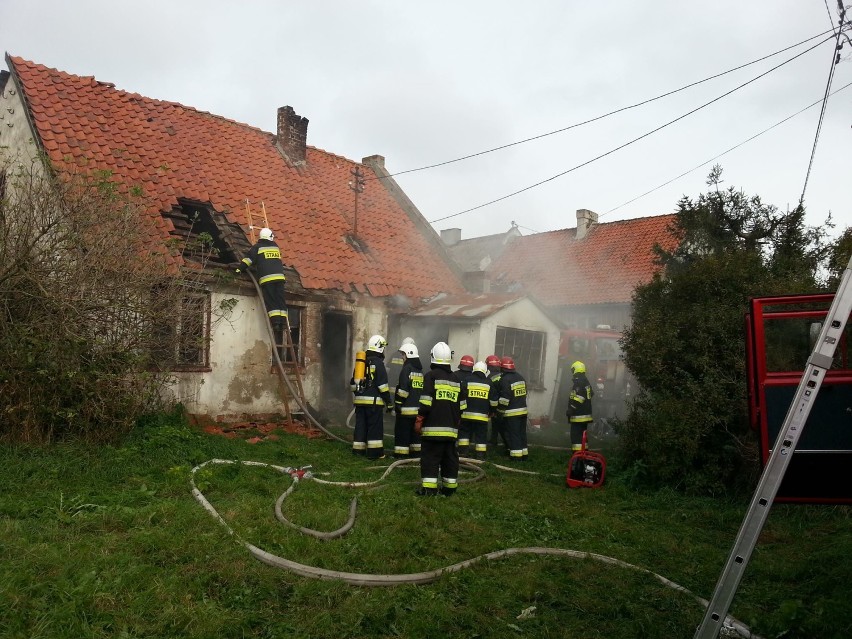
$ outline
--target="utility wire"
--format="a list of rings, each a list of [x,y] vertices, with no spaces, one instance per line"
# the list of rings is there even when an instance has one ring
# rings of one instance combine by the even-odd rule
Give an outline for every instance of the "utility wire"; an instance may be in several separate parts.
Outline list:
[[[638,200],[670,184],[729,153],[730,152],[740,147],[810,109],[821,102],[821,98],[795,113],[741,142],[721,153],[707,160],[687,171],[634,198],[623,203],[615,207],[600,215],[602,217]],[[829,97],[844,90],[852,85],[852,81],[842,87],[832,92]]]
[[[831,64],[823,99],[819,118],[814,140],[802,191],[799,202],[799,206],[803,206],[805,194],[807,187],[823,122],[830,90],[836,67],[840,60],[841,38],[842,30],[844,26],[845,16],[845,10],[842,9],[835,41],[835,47],[832,53]]]
[[[686,85],[651,98],[609,112],[559,129],[481,151],[453,159],[417,168],[400,171],[384,176],[374,176],[366,177],[367,180],[382,179],[444,166],[529,142],[560,133],[592,123],[622,112],[645,105],[739,70],[763,61],[830,33],[834,34],[834,27],[831,29],[757,59]]]
[[[547,183],[614,153],[667,127],[695,113],[762,78],[832,39],[829,37],[762,73],[715,98],[664,124],[610,150],[560,173],[508,194],[487,202],[446,216],[428,221],[434,223],[459,216],[507,199]]]

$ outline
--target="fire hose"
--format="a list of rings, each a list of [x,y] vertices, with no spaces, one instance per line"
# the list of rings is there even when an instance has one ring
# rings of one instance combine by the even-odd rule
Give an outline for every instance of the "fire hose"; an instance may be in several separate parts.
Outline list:
[[[307,468],[284,467],[262,462],[212,459],[196,466],[191,470],[190,481],[193,496],[253,557],[266,564],[305,577],[324,580],[334,580],[357,586],[392,586],[406,584],[427,584],[435,581],[444,575],[460,571],[484,560],[493,560],[518,555],[544,555],[591,560],[637,571],[649,575],[668,587],[690,596],[706,609],[710,605],[708,601],[696,595],[686,588],[652,571],[606,555],[569,549],[542,547],[518,547],[489,552],[448,566],[425,572],[398,574],[382,574],[356,573],[332,570],[304,564],[270,553],[245,540],[231,527],[197,487],[195,483],[195,473],[209,465],[224,465],[241,464],[247,466],[270,468],[280,473],[289,475],[293,483],[278,499],[275,506],[276,517],[285,524],[301,532],[326,540],[339,538],[352,528],[355,519],[356,499],[351,502],[349,518],[345,525],[333,532],[323,532],[301,527],[285,519],[281,513],[281,505],[300,481],[309,480],[324,484],[348,487],[363,487],[375,485],[382,481],[397,467],[420,461],[415,459],[400,460],[389,465],[379,479],[371,482],[335,482],[319,479]],[[747,626],[729,615],[725,620],[725,629],[747,639],[763,639],[751,632]],[[484,471],[470,460],[463,460],[460,465],[467,469],[475,469],[477,476],[466,481],[476,481],[484,477]]]

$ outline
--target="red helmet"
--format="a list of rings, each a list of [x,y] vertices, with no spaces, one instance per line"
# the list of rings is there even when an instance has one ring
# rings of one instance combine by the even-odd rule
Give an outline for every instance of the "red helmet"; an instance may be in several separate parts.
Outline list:
[[[474,363],[474,358],[470,355],[463,355],[460,360],[459,369],[465,371],[472,371]]]
[[[500,367],[500,358],[496,355],[490,355],[486,358],[485,362],[488,367],[493,369]]]
[[[511,357],[505,356],[500,360],[500,367],[505,370],[515,370],[515,362]]]

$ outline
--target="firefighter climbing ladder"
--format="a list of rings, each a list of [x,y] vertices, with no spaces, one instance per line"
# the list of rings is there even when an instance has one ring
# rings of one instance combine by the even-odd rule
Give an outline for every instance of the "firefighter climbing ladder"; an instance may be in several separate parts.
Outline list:
[[[288,421],[292,420],[292,412],[290,406],[290,398],[294,399],[312,426],[320,430],[333,439],[344,442],[346,441],[328,430],[310,413],[304,391],[298,366],[298,362],[289,322],[289,318],[285,318],[285,329],[283,333],[283,343],[279,343],[268,317],[263,295],[259,284],[253,274],[249,270],[249,275],[255,287],[260,300],[266,326],[273,345],[273,361],[280,380],[284,406],[285,416]],[[252,244],[257,241],[254,220],[249,200],[246,198],[246,219]],[[281,349],[285,349],[289,356],[288,361],[293,362],[292,371],[292,379],[285,368],[281,359]],[[269,227],[265,206],[261,201],[261,209],[264,227]]]
[[[726,564],[721,574],[703,620],[696,632],[693,639],[715,639],[724,625],[730,606],[756,543],[768,516],[769,512],[826,373],[831,367],[835,349],[843,333],[852,308],[852,259],[850,259],[815,346],[761,477]]]

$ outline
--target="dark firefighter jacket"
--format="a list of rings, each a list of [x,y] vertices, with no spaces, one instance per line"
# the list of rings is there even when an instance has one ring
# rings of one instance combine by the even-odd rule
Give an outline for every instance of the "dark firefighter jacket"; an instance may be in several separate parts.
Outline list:
[[[592,421],[592,399],[594,392],[585,373],[578,373],[573,375],[572,384],[572,389],[569,398],[569,408],[568,410],[569,422],[576,423],[588,422]]]
[[[424,376],[421,362],[419,358],[411,358],[404,361],[395,392],[395,402],[399,415],[414,417],[419,413],[419,404],[424,382]]]
[[[283,282],[287,279],[284,274],[284,270],[279,247],[273,240],[269,240],[259,239],[250,250],[249,253],[242,261],[247,267],[255,267],[258,281],[260,285],[274,281],[279,281]]]
[[[477,371],[472,373],[466,382],[467,386],[467,408],[462,414],[462,418],[466,420],[487,422],[491,413],[490,398],[491,385],[484,373]]]
[[[488,377],[491,387],[489,395],[489,402],[492,410],[492,414],[496,414],[498,405],[499,395],[499,385],[502,374],[501,370],[498,368],[492,372],[489,368],[489,377]]]
[[[498,387],[498,409],[504,417],[527,416],[527,397],[526,384],[524,378],[515,371],[510,370],[502,372]]]
[[[361,405],[369,406],[391,404],[387,374],[383,359],[383,354],[368,350],[366,354],[365,371],[365,379],[360,388],[355,385],[354,380],[351,380],[351,387],[354,393],[354,398],[353,402],[356,406]]]
[[[422,427],[422,437],[433,439],[457,439],[459,426],[462,412],[466,409],[466,391],[464,383],[460,382],[448,366],[432,364],[430,371],[424,375],[424,387],[420,398],[419,415],[424,416]]]

